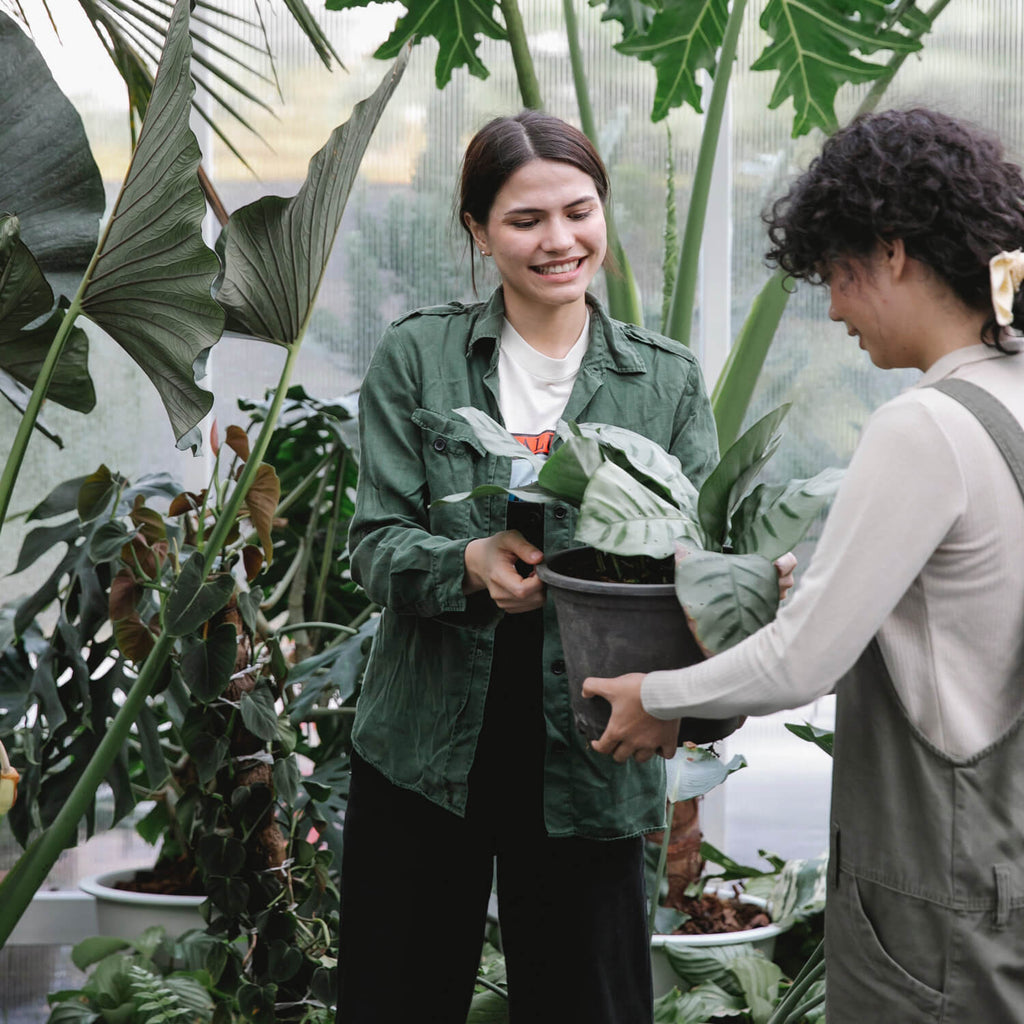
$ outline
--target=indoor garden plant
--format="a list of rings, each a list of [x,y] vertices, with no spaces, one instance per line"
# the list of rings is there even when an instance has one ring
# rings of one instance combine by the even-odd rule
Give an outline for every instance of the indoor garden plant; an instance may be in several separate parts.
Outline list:
[[[81,822],[90,827],[98,787],[109,781],[119,817],[169,775],[175,738],[190,748],[192,772],[175,807],[174,822],[211,827],[194,844],[208,898],[210,934],[226,938],[244,933],[250,945],[227,963],[218,983],[235,1012],[250,1020],[295,1019],[332,997],[329,917],[333,886],[323,845],[343,780],[327,765],[320,778],[301,781],[295,757],[300,741],[295,722],[320,718],[330,672],[320,670],[340,652],[311,650],[293,665],[276,637],[262,639],[253,582],[277,546],[271,537],[277,494],[266,458],[344,206],[370,136],[404,69],[403,57],[312,159],[307,180],[293,199],[266,196],[232,214],[218,242],[219,259],[202,242],[200,227],[205,208],[197,171],[201,153],[188,125],[191,94],[188,0],[178,1],[126,179],[97,243],[103,188],[78,122],[83,188],[37,174],[17,177],[28,194],[6,196],[4,207],[28,211],[86,200],[73,251],[61,250],[62,235],[41,231],[29,212],[0,222],[0,320],[7,353],[21,352],[24,415],[0,477],[0,527],[49,389],[86,392],[85,343],[76,318],[86,314],[131,354],[158,386],[180,447],[194,446],[213,398],[195,383],[206,354],[225,328],[283,349],[284,370],[244,458],[232,443],[239,465],[201,496],[184,494],[166,478],[129,483],[105,468],[60,490],[53,503],[83,516],[43,529],[32,544],[68,542],[74,581],[65,592],[59,575],[50,580],[59,621],[52,639],[34,625],[33,598],[4,620],[5,671],[30,675],[26,703],[42,709],[65,744],[65,762],[50,762],[52,787],[38,777],[21,792],[27,850],[0,884],[0,946],[63,849],[76,843]],[[59,95],[37,53],[5,15],[0,15],[0,43],[17,51],[23,78],[43,79]],[[32,730],[17,730],[20,712],[5,708],[0,727],[20,768],[34,757]],[[27,103],[19,109],[19,132],[46,152],[52,127]],[[54,266],[74,278],[73,298],[55,298],[46,277]],[[344,492],[352,484],[345,467],[325,464],[319,471]],[[219,800],[212,782],[227,770],[237,783]],[[305,635],[330,635],[320,620],[306,623]],[[167,694],[166,720],[159,718],[154,693]],[[42,241],[49,263],[36,263],[32,251]],[[159,804],[146,828],[164,829]],[[158,501],[178,499],[174,514],[157,509]],[[350,628],[356,653],[366,632]],[[132,575],[109,571],[118,557]],[[114,601],[114,631],[103,632]],[[73,695],[79,704],[70,715],[63,702]],[[246,752],[231,746],[235,738],[250,745]],[[245,543],[252,523],[259,542]]]
[[[533,462],[538,474],[536,483],[513,490],[490,484],[436,500],[446,502],[481,499],[501,494],[532,502],[558,501],[578,509],[574,538],[583,546],[549,554],[537,570],[551,591],[558,613],[576,724],[589,738],[600,738],[609,713],[606,701],[582,697],[582,682],[588,675],[613,676],[626,672],[678,667],[731,646],[774,618],[779,602],[778,577],[772,561],[793,548],[837,489],[843,472],[830,467],[810,479],[751,486],[780,443],[779,427],[789,408],[785,404],[753,424],[724,454],[698,490],[685,476],[677,459],[640,434],[605,424],[561,422],[557,430],[561,442],[546,459],[527,451],[510,433],[480,410],[467,407],[455,410],[469,422],[483,446],[491,453]],[[700,742],[722,737],[737,726],[736,719],[701,726],[698,720],[683,720],[680,737]]]

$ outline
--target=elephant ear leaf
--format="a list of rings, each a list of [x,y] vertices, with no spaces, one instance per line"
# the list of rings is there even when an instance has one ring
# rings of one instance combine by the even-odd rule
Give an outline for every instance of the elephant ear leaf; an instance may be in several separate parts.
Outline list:
[[[189,0],[177,0],[143,126],[125,179],[97,251],[93,265],[78,297],[83,312],[115,339],[155,383],[181,449],[197,443],[195,427],[212,406],[212,395],[195,384],[211,346],[221,337],[224,315],[210,293],[219,268],[215,254],[202,242],[201,227],[206,205],[196,172],[202,155],[188,122],[194,88],[189,69],[192,48],[188,30]]]
[[[31,389],[38,378],[57,331],[64,319],[64,311],[59,307],[43,322],[30,329],[26,326],[52,310],[53,293],[37,262],[20,238],[18,217],[0,215],[0,368],[25,387]],[[95,404],[95,392],[87,371],[88,341],[84,331],[73,327],[47,392],[48,397],[62,405],[80,412],[89,412]],[[20,389],[12,388],[0,380],[0,389],[16,407],[20,406]]]
[[[0,11],[0,150],[4,155],[3,173],[0,177],[0,209],[21,219],[21,237],[55,292],[73,296],[96,249],[100,222],[106,203],[102,177],[94,160],[79,113],[59,88],[35,44],[10,17]]]
[[[288,348],[300,341],[314,305],[346,203],[367,146],[382,113],[400,79],[408,60],[408,51],[403,51],[373,94],[356,105],[348,121],[336,128],[323,148],[311,159],[305,183],[291,200],[268,195],[234,212],[216,243],[224,268],[217,289],[217,300],[227,312],[227,328]]]
[[[710,656],[731,647],[756,631],[775,617],[779,600],[777,571],[769,560],[757,554],[740,555],[717,552],[684,549],[677,552],[675,582],[677,597],[686,614],[691,631],[704,653]]]

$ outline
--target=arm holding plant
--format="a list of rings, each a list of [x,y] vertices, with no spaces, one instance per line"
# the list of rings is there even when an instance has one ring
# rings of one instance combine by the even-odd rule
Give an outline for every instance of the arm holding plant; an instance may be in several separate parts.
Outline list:
[[[646,746],[654,722],[683,715],[763,714],[800,706],[830,692],[918,578],[923,565],[947,535],[965,505],[966,493],[954,453],[931,417],[915,403],[889,403],[869,421],[799,589],[773,621],[738,644],[691,668],[587,680],[584,693],[606,697],[614,707],[607,733],[593,746],[621,760]]]

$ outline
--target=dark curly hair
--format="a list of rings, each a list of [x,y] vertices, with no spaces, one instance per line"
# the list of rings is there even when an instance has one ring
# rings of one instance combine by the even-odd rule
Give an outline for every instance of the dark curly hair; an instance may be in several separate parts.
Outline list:
[[[837,259],[869,257],[879,242],[902,238],[907,254],[931,268],[970,309],[991,311],[989,259],[1000,251],[1024,247],[1024,183],[1019,166],[1005,160],[1000,140],[973,125],[932,110],[919,108],[863,114],[829,138],[808,168],[764,215],[772,245],[765,258],[794,278],[821,284],[828,265]],[[999,331],[993,312],[982,327],[982,340],[999,346]],[[1024,327],[1024,292],[1019,292],[1014,302],[1014,327]]]

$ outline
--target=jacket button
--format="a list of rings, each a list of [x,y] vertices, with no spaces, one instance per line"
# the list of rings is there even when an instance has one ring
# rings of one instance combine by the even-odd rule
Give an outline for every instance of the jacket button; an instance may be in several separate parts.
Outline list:
[[[433,447],[435,451],[442,452],[446,450],[447,444],[446,439],[439,437],[433,441]]]
[[[558,675],[564,674],[566,670],[566,666],[564,660],[558,659],[551,663],[551,672]]]
[[[553,513],[554,518],[559,520],[563,519],[567,516],[568,512],[567,508],[564,506],[558,505],[553,508]]]

